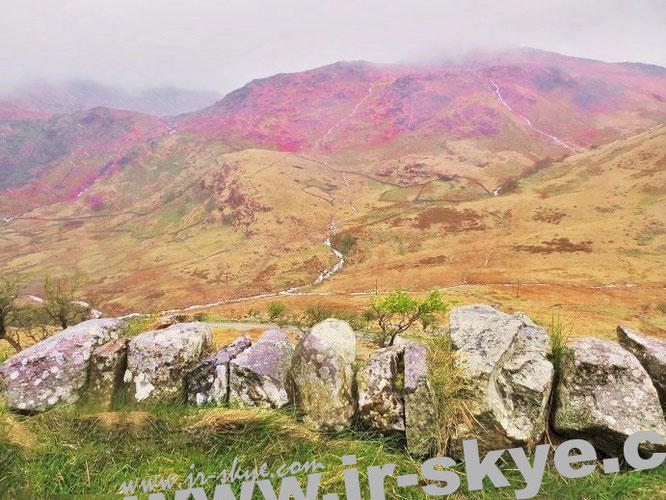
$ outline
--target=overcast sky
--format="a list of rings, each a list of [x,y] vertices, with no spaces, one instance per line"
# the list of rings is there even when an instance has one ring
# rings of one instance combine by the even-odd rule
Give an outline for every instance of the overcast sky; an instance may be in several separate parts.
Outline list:
[[[130,87],[166,85],[228,92],[254,78],[315,67],[339,60],[364,60],[388,62],[427,57],[472,47],[526,46],[609,61],[638,61],[666,66],[666,0],[492,0],[353,0],[183,0],[4,0],[0,20],[0,87],[35,78],[56,79],[83,78]]]

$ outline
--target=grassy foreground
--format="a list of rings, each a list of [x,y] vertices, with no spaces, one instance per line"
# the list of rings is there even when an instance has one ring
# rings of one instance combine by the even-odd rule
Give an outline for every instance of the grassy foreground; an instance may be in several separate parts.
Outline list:
[[[120,493],[119,488],[123,481],[174,474],[182,481],[192,469],[211,475],[230,467],[236,456],[241,467],[250,468],[266,462],[270,471],[282,463],[320,461],[324,466],[320,492],[345,494],[340,456],[356,453],[364,499],[369,497],[366,468],[372,465],[396,464],[396,474],[419,472],[421,462],[406,454],[398,441],[353,432],[332,436],[324,436],[308,431],[289,413],[240,409],[198,409],[182,406],[150,408],[144,411],[121,411],[105,413],[87,413],[69,408],[31,417],[19,417],[0,409],[0,498],[47,498],[54,496],[84,495],[88,498],[106,498]],[[538,498],[574,499],[663,498],[666,493],[666,466],[655,470],[627,472],[611,475],[594,474],[583,479],[563,479],[553,471],[546,471]],[[462,479],[461,489],[451,498],[515,498],[514,488],[521,489],[523,482],[514,465],[507,462],[502,468],[513,488],[494,489],[488,482],[483,492],[466,492],[464,467],[456,468]],[[386,480],[387,498],[427,498],[419,487],[398,488],[394,477]],[[215,486],[212,480],[205,488],[211,494]],[[305,485],[304,476],[299,476],[301,486]]]

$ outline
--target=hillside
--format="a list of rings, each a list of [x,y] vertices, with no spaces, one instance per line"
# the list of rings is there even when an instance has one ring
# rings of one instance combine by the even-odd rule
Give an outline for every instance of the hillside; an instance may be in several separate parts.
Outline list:
[[[93,279],[88,293],[107,309],[115,311],[164,309],[274,292],[310,284],[296,293],[319,292],[342,294],[400,287],[416,290],[456,285],[535,283],[545,286],[574,285],[591,288],[618,287],[644,298],[652,307],[666,300],[663,288],[664,229],[666,131],[662,128],[542,167],[520,179],[513,191],[492,196],[467,179],[441,177],[402,187],[352,171],[341,171],[290,153],[261,150],[234,151],[223,145],[181,136],[166,136],[148,153],[70,202],[52,206],[2,225],[0,249],[3,267],[12,271],[66,273],[75,266]],[[334,232],[350,235],[352,242],[341,270],[314,286],[321,272],[332,267],[339,261],[324,241]],[[572,292],[562,289],[563,299]]]
[[[528,49],[494,53],[477,53],[462,60],[413,65],[379,65],[363,62],[342,62],[294,74],[281,74],[248,83],[207,108],[187,114],[160,119],[123,111],[76,110],[93,106],[139,110],[154,116],[163,114],[165,109],[148,104],[152,97],[164,98],[170,106],[179,106],[187,94],[173,89],[153,89],[136,98],[142,105],[133,105],[128,93],[89,82],[71,82],[60,85],[36,84],[19,89],[11,99],[0,105],[1,190],[51,182],[43,173],[58,170],[57,163],[78,164],[84,159],[74,157],[72,149],[89,154],[97,164],[107,164],[106,149],[125,149],[128,143],[146,142],[165,134],[185,134],[210,143],[221,142],[233,149],[266,149],[296,153],[343,170],[353,170],[393,184],[410,185],[439,174],[475,179],[483,190],[493,191],[509,178],[522,175],[538,159],[563,157],[650,129],[666,120],[666,69],[641,64],[610,64]],[[0,213],[12,216],[68,198],[70,191],[55,193],[29,186],[0,200]],[[97,141],[104,145],[97,159],[93,146]],[[213,94],[201,97],[200,104],[214,100]],[[116,145],[119,134],[127,134],[131,126],[131,134]]]
[[[11,106],[0,106],[0,188],[3,192],[0,201],[0,215],[10,218],[38,207],[76,198],[100,177],[110,175],[144,151],[149,150],[151,139],[170,133],[165,123],[154,117],[126,111],[99,108],[63,115],[51,115],[31,112]]]

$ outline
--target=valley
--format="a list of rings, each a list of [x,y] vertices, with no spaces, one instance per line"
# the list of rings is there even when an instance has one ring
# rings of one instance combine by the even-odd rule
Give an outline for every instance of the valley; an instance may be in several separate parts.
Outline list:
[[[370,295],[400,288],[416,294],[437,288],[459,302],[492,301],[503,309],[522,310],[543,321],[558,313],[583,332],[611,335],[617,321],[639,322],[644,331],[664,337],[666,298],[666,128],[666,70],[596,62],[536,51],[524,50],[495,57],[429,67],[340,63],[312,70],[254,81],[203,110],[164,119],[132,112],[96,108],[67,115],[1,115],[3,191],[0,200],[0,266],[4,273],[28,274],[34,294],[46,273],[62,277],[79,270],[86,278],[85,298],[108,315],[173,310],[205,310],[238,320],[277,296],[295,310],[319,302],[354,310],[363,309]]]

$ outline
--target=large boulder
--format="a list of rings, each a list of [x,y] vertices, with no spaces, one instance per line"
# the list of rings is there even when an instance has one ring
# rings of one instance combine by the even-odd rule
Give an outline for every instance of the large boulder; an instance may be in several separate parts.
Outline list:
[[[617,326],[617,332],[618,338],[622,346],[636,356],[651,378],[658,392],[662,407],[666,407],[666,342],[656,340],[647,338],[641,335],[637,332],[625,326]]]
[[[220,405],[228,401],[229,389],[229,362],[246,349],[251,346],[251,340],[249,336],[243,335],[227,346],[195,365],[190,371],[187,378],[187,398],[189,402],[200,406],[208,404]]]
[[[541,438],[545,432],[547,409],[553,381],[554,369],[549,359],[550,345],[548,333],[522,314],[508,315],[486,305],[473,305],[455,308],[450,315],[450,331],[452,344],[456,351],[456,364],[460,369],[464,390],[463,396],[470,413],[468,423],[459,426],[454,439],[454,449],[465,439],[478,439],[480,448],[486,450],[500,449],[510,447],[533,447]]]
[[[206,324],[196,322],[177,324],[162,330],[144,332],[133,338],[129,345],[127,364],[124,381],[130,384],[130,395],[136,402],[152,402],[183,398],[184,394],[186,374],[199,360],[211,343],[211,330]]]
[[[353,394],[354,380],[353,365],[356,355],[356,336],[349,324],[340,320],[328,319],[312,327],[308,335],[303,338],[297,347],[292,366],[292,374],[295,392],[295,401],[304,414],[304,419],[307,424],[317,429],[338,431],[350,427],[355,413],[355,402]]]
[[[60,403],[73,403],[79,400],[87,386],[91,355],[96,348],[118,338],[124,323],[121,319],[98,319],[86,321],[65,330],[16,354],[0,366],[0,379],[4,379],[6,398],[10,408],[28,412],[45,411]]]
[[[117,390],[121,387],[127,364],[127,357],[128,347],[130,339],[124,338],[119,338],[103,345],[95,349],[92,354],[90,366],[89,385],[86,397],[89,403],[94,405],[102,409],[107,410],[111,408]]]
[[[422,343],[396,336],[395,345],[403,347],[404,381],[403,395],[405,408],[405,432],[407,440],[407,448],[412,455],[423,456],[428,455],[432,450],[432,440],[436,427],[436,423],[429,379],[428,350]]]
[[[647,373],[635,356],[615,342],[593,338],[583,338],[573,343],[564,356],[557,396],[554,424],[555,431],[567,437],[586,438],[599,450],[611,456],[621,453],[625,439],[637,431],[654,431],[666,437],[666,426],[656,390]]]
[[[242,352],[230,361],[230,367],[229,398],[230,402],[246,406],[252,406],[268,408],[282,408],[293,401],[289,370],[295,349],[283,331],[277,330],[268,330],[254,344]]]
[[[399,372],[404,349],[398,345],[375,350],[370,356],[365,366],[360,369],[357,375],[358,395],[358,406],[360,418],[366,426],[386,434],[405,430],[404,409],[402,390],[402,376]]]

